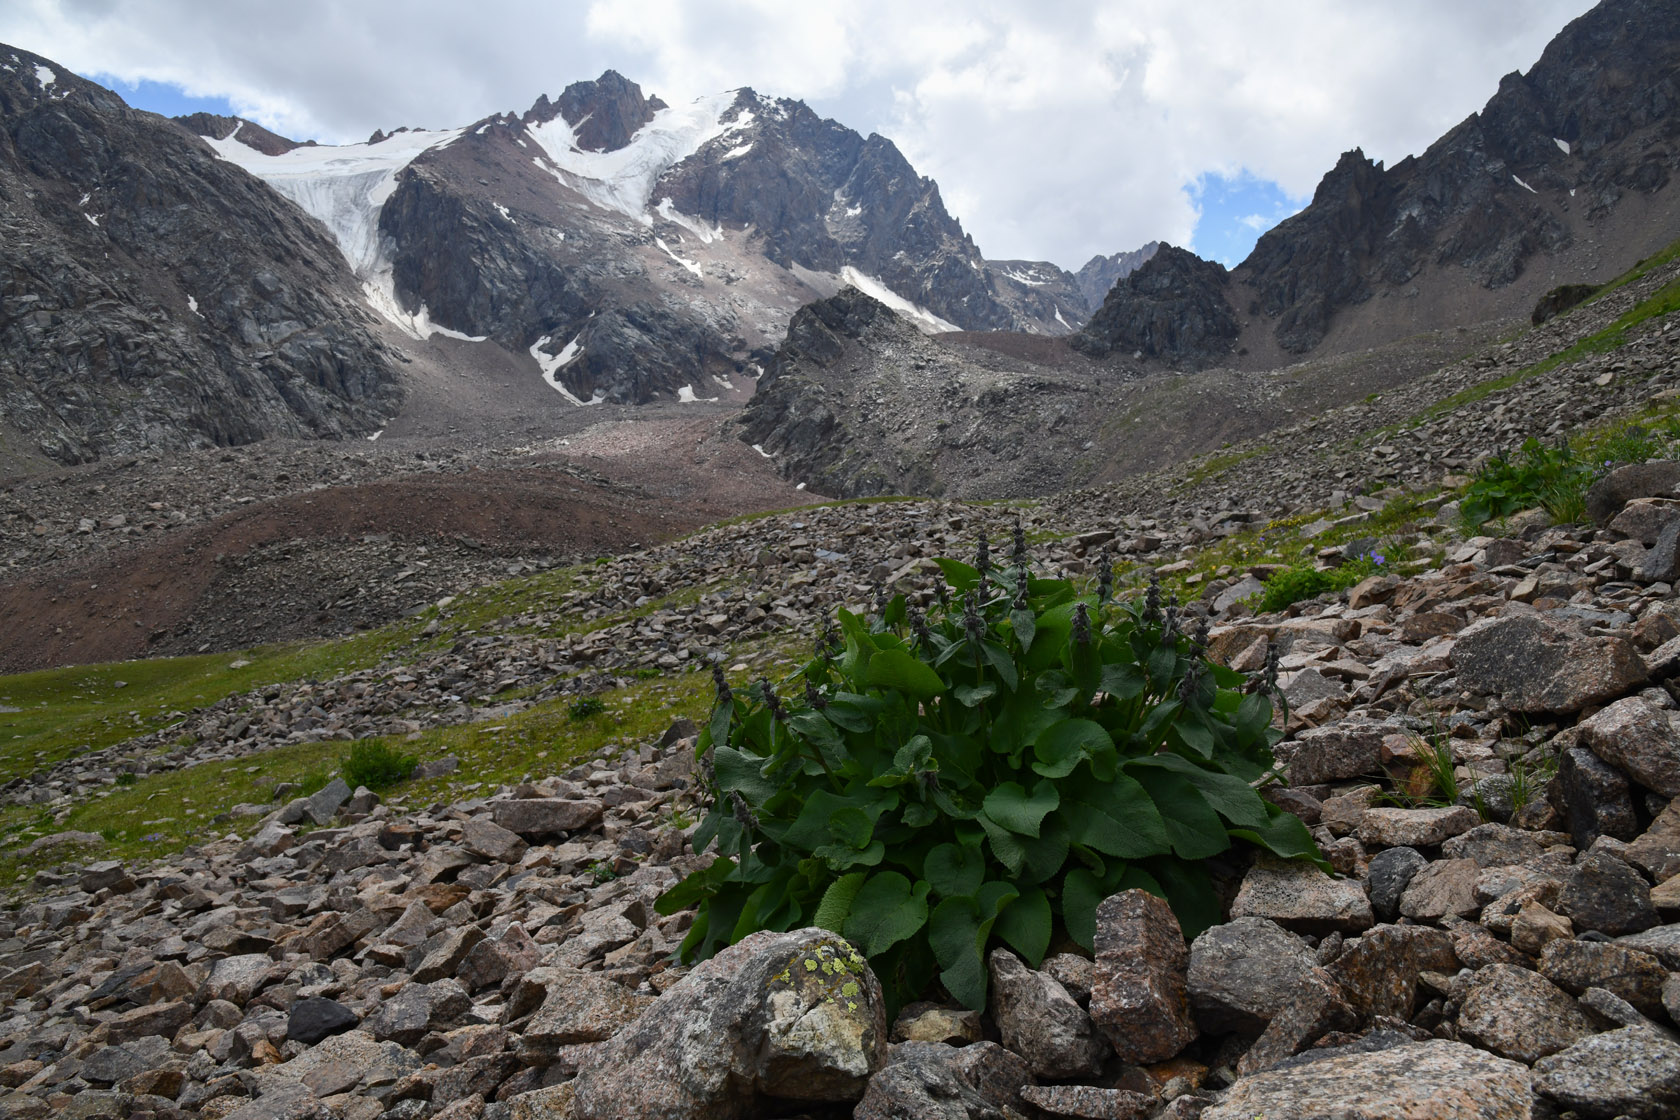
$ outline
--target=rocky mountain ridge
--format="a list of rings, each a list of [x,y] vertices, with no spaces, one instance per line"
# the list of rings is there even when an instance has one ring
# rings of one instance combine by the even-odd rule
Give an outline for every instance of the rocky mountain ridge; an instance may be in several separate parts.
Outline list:
[[[1196,302],[1225,310],[1184,326],[1183,338],[1152,340],[1144,355],[1178,361],[1187,354],[1204,363],[1280,365],[1321,348],[1362,347],[1457,323],[1525,314],[1548,289],[1566,283],[1601,282],[1673,239],[1680,194],[1669,188],[1680,161],[1680,12],[1658,0],[1606,0],[1559,32],[1529,72],[1507,74],[1486,106],[1417,155],[1386,169],[1355,148],[1322,179],[1309,206],[1266,233],[1228,278],[1210,269],[1201,273]],[[1127,350],[1153,296],[1121,287],[1082,337],[1096,349]]]
[[[164,450],[243,442],[274,435],[344,437],[377,429],[399,406],[398,355],[379,339],[337,247],[307,218],[160,117],[129,109],[118,96],[28,52],[0,47],[0,220],[7,249],[0,259],[0,389],[6,438],[24,439],[57,462],[72,463],[149,447]]]
[[[440,333],[533,358],[545,379],[573,403],[643,403],[657,396],[706,398],[735,393],[734,377],[750,378],[796,308],[852,282],[866,287],[929,329],[1013,329],[1065,334],[1084,322],[1089,312],[1065,271],[1030,262],[988,263],[944,206],[935,183],[919,176],[887,138],[857,134],[795,102],[741,89],[671,108],[611,70],[595,81],[575,83],[552,101],[544,95],[524,114],[504,113],[456,130],[391,135],[365,145],[281,151],[262,134],[208,120],[182,120],[208,137],[220,154],[267,181],[331,227],[380,310],[418,340]]]

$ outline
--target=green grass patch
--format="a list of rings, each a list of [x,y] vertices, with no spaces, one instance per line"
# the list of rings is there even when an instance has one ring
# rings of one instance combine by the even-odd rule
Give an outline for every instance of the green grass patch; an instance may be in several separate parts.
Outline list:
[[[1200,457],[1190,463],[1179,489],[1186,490],[1196,487],[1224,474],[1237,465],[1271,452],[1273,447],[1263,444],[1247,449],[1217,452]]]
[[[0,677],[0,783],[166,727],[180,720],[184,713],[235,694],[277,683],[335,676],[374,665],[418,636],[420,623],[410,620],[381,629],[327,642],[270,646],[235,652],[81,666]]]
[[[1680,309],[1680,279],[1664,286],[1604,328],[1541,360],[1507,375],[1472,386],[1445,398],[1400,424],[1383,429],[1366,438],[1367,443],[1403,428],[1413,428],[1559,367],[1592,355],[1609,352],[1625,345],[1630,331],[1651,319],[1671,314]],[[1643,262],[1624,276],[1606,285],[1599,294],[1580,306],[1586,306],[1680,255],[1680,241]]]
[[[37,870],[80,859],[107,858],[140,861],[167,857],[187,846],[234,833],[247,837],[256,829],[257,816],[211,822],[241,803],[273,808],[274,788],[282,782],[298,783],[305,794],[326,784],[355,752],[430,759],[453,755],[461,761],[456,773],[422,781],[398,781],[387,787],[386,796],[413,805],[455,799],[474,789],[549,776],[622,745],[653,743],[678,717],[703,718],[713,696],[710,677],[701,673],[683,673],[597,694],[603,709],[581,722],[570,717],[571,698],[550,700],[495,723],[461,725],[430,730],[413,737],[293,744],[244,757],[141,777],[132,787],[110,786],[68,810],[60,819],[36,806],[0,808],[0,884],[17,887]],[[55,850],[24,860],[20,849],[36,836],[70,829],[104,835],[104,846],[76,851]]]

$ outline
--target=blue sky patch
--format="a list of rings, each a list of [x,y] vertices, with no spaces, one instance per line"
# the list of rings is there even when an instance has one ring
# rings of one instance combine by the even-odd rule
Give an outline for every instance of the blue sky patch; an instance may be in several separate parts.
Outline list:
[[[93,74],[88,79],[115,91],[132,107],[171,117],[201,112],[227,116],[237,115],[230,101],[224,97],[204,97],[189,95],[179,86],[142,79],[137,82],[130,82],[108,74]]]
[[[1214,173],[1204,173],[1186,191],[1201,214],[1192,236],[1190,248],[1200,256],[1233,268],[1251,252],[1260,235],[1305,206],[1310,197],[1292,198],[1275,182],[1258,178],[1245,169],[1230,177]]]

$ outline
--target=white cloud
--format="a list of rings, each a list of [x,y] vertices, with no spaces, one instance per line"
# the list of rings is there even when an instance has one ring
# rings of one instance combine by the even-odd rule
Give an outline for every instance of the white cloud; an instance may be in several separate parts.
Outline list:
[[[1511,0],[1491,5],[1435,0],[1398,5],[1365,0],[1043,0],[1033,4],[1000,0],[855,0],[845,5],[788,4],[779,0],[593,0],[589,3],[483,0],[468,7],[443,0],[294,0],[282,11],[261,0],[12,0],[0,9],[0,40],[43,54],[78,71],[174,83],[195,95],[220,95],[279,132],[325,139],[361,139],[378,126],[460,124],[529,102],[611,66],[669,100],[741,85],[802,99],[860,132],[878,131],[895,139],[920,172],[937,179],[952,210],[991,257],[1048,258],[1068,266],[1158,237],[1185,244],[1199,215],[1186,187],[1203,174],[1248,172],[1306,196],[1342,150],[1356,146],[1390,163],[1417,151],[1485,102],[1503,73],[1531,66],[1548,40],[1589,0]]]

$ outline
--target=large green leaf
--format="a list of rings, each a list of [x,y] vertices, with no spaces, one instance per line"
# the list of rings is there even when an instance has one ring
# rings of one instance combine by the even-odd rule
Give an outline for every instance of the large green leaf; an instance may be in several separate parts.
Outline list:
[[[1327,872],[1332,868],[1322,857],[1309,831],[1297,816],[1267,803],[1268,824],[1263,828],[1254,829],[1244,828],[1230,830],[1231,836],[1247,840],[1263,847],[1284,858],[1310,858]]]
[[[1064,719],[1050,726],[1040,733],[1033,745],[1035,761],[1032,768],[1035,772],[1048,778],[1063,778],[1070,774],[1081,761],[1112,749],[1112,741],[1107,731],[1098,723],[1085,719]]]
[[[1253,787],[1239,777],[1203,767],[1174,754],[1160,754],[1129,761],[1125,769],[1135,772],[1140,768],[1156,768],[1168,770],[1179,775],[1191,783],[1209,804],[1233,826],[1263,829],[1270,823],[1266,802]]]
[[[835,879],[826,890],[811,922],[814,926],[842,934],[844,922],[850,914],[853,902],[867,878],[867,872],[853,872]]]
[[[714,747],[714,767],[719,789],[738,792],[752,805],[761,805],[772,797],[778,789],[778,784],[762,774],[765,759],[735,749],[725,744]]]
[[[893,689],[924,699],[933,697],[945,691],[945,683],[935,671],[902,649],[890,649],[875,654],[871,659],[865,674],[866,681],[871,685]]]
[[[1068,857],[1070,846],[1067,828],[1058,815],[1053,813],[1042,821],[1039,838],[1021,838],[1020,843],[1025,855],[1020,877],[1026,883],[1045,883],[1059,874]]]
[[[709,866],[691,873],[665,892],[656,900],[655,910],[662,915],[670,915],[695,905],[714,894],[736,869],[736,860],[728,858],[715,858]]]
[[[1191,941],[1203,931],[1222,922],[1222,907],[1221,902],[1203,863],[1166,858],[1145,861],[1142,869],[1136,867],[1128,868],[1127,876],[1147,870],[1151,882],[1121,882],[1121,887],[1140,886],[1167,900],[1177,918],[1186,941]],[[1157,879],[1159,886],[1150,886]]]
[[[841,932],[863,950],[865,956],[875,957],[899,942],[916,935],[928,921],[928,884],[924,882],[913,884],[903,875],[893,871],[884,871],[871,876],[852,900],[850,913]]]
[[[989,846],[994,856],[1008,871],[1012,877],[1020,874],[1023,869],[1027,855],[1022,836],[998,824],[982,813],[977,819],[985,831]]]
[[[972,1009],[983,1010],[986,1002],[986,971],[984,963],[984,949],[999,912],[1019,894],[1013,886],[999,882],[990,882],[983,885],[977,897],[945,899],[934,909],[928,920],[929,943],[941,968],[940,979],[952,996]]]
[[[1045,815],[1056,808],[1060,801],[1055,784],[1046,778],[1037,782],[1030,793],[1016,782],[1005,782],[995,787],[984,799],[983,812],[991,821],[1015,833],[1036,838]]]
[[[923,877],[941,898],[972,896],[979,890],[985,876],[985,861],[977,839],[971,844],[946,843],[938,845],[929,852],[923,867]]]
[[[1091,870],[1081,867],[1070,870],[1064,880],[1061,897],[1061,906],[1064,926],[1072,939],[1087,950],[1093,949],[1097,908],[1107,895],[1101,880]]]
[[[1126,772],[1144,786],[1164,821],[1173,852],[1183,859],[1192,860],[1204,859],[1228,849],[1230,842],[1225,825],[1197,789],[1181,774],[1153,766],[1132,766],[1128,764]]]
[[[939,566],[947,582],[959,594],[973,589],[979,582],[980,574],[977,568],[963,562],[948,558],[935,558],[935,563]]]
[[[1040,887],[1032,886],[1003,908],[994,927],[994,932],[1019,953],[1031,967],[1038,968],[1048,947],[1052,931],[1052,915],[1048,898]]]
[[[829,817],[828,826],[830,835],[839,843],[858,849],[866,848],[873,837],[875,819],[858,806],[846,806]]]
[[[1070,839],[1104,854],[1129,859],[1166,853],[1170,847],[1166,827],[1152,799],[1138,781],[1121,772],[1111,783],[1074,782],[1064,789],[1060,814],[1067,825]]]

